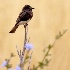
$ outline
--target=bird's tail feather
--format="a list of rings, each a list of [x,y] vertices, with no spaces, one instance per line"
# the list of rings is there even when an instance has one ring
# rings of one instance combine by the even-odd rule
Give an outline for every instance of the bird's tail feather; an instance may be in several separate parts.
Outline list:
[[[15,25],[9,33],[15,33],[15,32],[19,25]]]

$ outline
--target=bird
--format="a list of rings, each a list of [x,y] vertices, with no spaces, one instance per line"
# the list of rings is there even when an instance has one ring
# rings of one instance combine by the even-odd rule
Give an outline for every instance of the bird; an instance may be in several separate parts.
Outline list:
[[[28,24],[28,22],[32,19],[33,15],[32,9],[33,11],[34,8],[29,5],[25,5],[22,9],[22,10],[19,15],[16,21],[16,23],[14,27],[13,27],[9,33],[15,33],[15,32],[19,25],[23,25]]]

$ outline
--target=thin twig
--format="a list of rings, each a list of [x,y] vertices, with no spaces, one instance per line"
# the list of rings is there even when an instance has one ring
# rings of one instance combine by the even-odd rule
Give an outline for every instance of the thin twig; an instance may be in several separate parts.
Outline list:
[[[27,31],[28,29],[27,28],[28,24],[25,24],[24,26],[25,30],[25,34],[24,43],[23,51],[23,55],[24,55],[26,48],[25,47],[27,40]]]
[[[30,67],[32,55],[33,51],[32,52],[30,56],[29,65],[28,66],[28,70],[30,70]]]

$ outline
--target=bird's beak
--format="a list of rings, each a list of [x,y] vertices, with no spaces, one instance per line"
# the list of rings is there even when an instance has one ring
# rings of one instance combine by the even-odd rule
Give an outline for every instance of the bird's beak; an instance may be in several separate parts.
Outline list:
[[[36,9],[34,8],[33,8],[31,9]]]

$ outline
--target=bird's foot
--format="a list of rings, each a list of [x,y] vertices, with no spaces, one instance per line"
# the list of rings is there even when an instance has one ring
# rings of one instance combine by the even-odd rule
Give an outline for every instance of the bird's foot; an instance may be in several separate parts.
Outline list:
[[[25,29],[27,25],[28,26],[27,22],[25,25],[24,23],[24,27]]]

